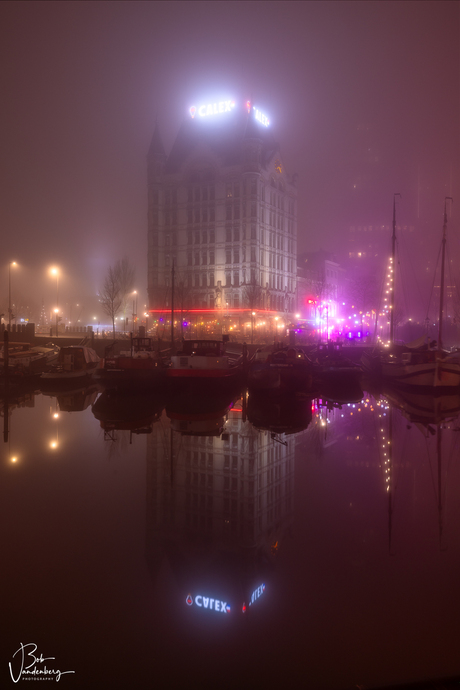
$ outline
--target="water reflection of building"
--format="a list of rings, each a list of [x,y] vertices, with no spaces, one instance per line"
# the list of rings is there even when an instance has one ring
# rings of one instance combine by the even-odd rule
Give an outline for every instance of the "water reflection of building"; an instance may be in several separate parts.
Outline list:
[[[152,576],[155,578],[163,560],[167,558],[181,586],[185,606],[187,594],[214,597],[238,611],[267,593],[264,586],[269,579],[273,561],[293,520],[294,461],[295,437],[286,437],[285,444],[274,441],[269,430],[258,431],[247,421],[243,421],[242,409],[231,409],[228,414],[223,432],[220,436],[181,434],[172,430],[170,422],[165,413],[148,440],[147,451],[147,557]]]

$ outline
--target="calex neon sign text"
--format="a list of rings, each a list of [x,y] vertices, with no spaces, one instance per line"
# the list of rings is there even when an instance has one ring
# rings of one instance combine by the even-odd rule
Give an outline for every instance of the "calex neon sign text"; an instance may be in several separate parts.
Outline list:
[[[188,594],[186,598],[186,602],[190,607],[194,602],[198,607],[225,613],[230,613],[231,609],[230,605],[218,599],[207,597],[201,595],[197,595],[193,598],[191,594]]]
[[[259,110],[254,106],[253,107],[253,108],[255,112],[255,118],[262,124],[267,127],[269,126],[269,119]]]
[[[263,584],[257,588],[252,594],[251,598],[249,602],[249,606],[250,606],[264,593],[265,589],[265,584]]]
[[[235,107],[235,101],[231,100],[226,100],[208,104],[204,104],[200,106],[191,106],[189,110],[192,120],[197,113],[199,117],[203,117],[212,116],[224,113],[229,112]]]

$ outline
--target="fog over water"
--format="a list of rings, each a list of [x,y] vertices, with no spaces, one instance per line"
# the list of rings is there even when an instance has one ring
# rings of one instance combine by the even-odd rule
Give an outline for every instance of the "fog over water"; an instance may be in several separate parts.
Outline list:
[[[170,2],[104,2],[94,3],[2,2],[0,7],[2,108],[0,118],[2,188],[0,210],[4,262],[2,284],[6,286],[8,260],[21,264],[14,278],[17,299],[51,302],[55,290],[45,270],[53,263],[62,267],[61,302],[87,300],[96,293],[108,265],[126,253],[137,266],[139,292],[146,293],[146,241],[147,223],[146,156],[156,118],[168,153],[191,103],[224,96],[254,99],[268,114],[288,172],[299,173],[298,236],[299,251],[323,249],[337,251],[347,227],[391,223],[392,196],[397,190],[402,196],[397,215],[401,226],[414,226],[416,241],[408,237],[419,272],[436,252],[445,195],[455,198],[449,220],[454,238],[458,234],[459,148],[459,4],[455,2]]]

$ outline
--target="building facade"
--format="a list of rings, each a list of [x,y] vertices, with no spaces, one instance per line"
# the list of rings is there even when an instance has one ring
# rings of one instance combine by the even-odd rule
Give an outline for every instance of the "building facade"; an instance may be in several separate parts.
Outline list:
[[[297,251],[296,180],[287,173],[269,126],[254,107],[247,103],[239,108],[236,104],[222,113],[221,103],[206,106],[207,116],[199,117],[204,107],[198,108],[182,125],[170,154],[166,156],[157,125],[148,154],[148,282],[149,308],[153,318],[169,317],[173,299],[176,318],[189,323],[195,315],[209,324],[226,322],[228,328],[241,331],[250,319],[257,326],[291,321],[296,307],[296,257]]]

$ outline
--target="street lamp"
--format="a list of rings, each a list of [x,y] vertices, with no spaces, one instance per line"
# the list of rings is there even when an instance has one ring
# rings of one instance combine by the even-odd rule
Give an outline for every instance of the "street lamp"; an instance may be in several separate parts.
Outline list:
[[[137,314],[137,290],[133,291],[134,298],[133,299],[133,311],[132,315],[133,319],[133,335],[135,335],[135,318]]]
[[[56,337],[58,337],[58,323],[59,319],[58,314],[59,310],[56,308],[54,309],[56,320]]]
[[[58,318],[57,313],[58,315],[58,286],[59,274],[59,270],[57,267],[53,267],[49,270],[50,274],[56,277],[56,307],[54,311],[55,311],[56,315],[56,337],[58,337]]]
[[[12,311],[11,304],[11,266],[17,266],[17,262],[13,261],[9,263],[8,288],[8,318],[9,330],[11,330]]]

